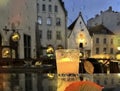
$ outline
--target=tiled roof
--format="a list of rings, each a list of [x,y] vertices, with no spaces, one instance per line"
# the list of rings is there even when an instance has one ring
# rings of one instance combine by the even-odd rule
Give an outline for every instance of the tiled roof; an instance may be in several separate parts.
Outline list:
[[[88,29],[90,34],[90,35],[97,34],[104,34],[113,35],[115,34],[104,26],[105,25],[99,24],[101,25],[97,25]]]

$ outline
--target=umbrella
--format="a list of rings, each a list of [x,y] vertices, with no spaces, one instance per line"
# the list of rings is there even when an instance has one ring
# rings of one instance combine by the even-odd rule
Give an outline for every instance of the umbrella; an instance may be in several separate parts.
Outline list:
[[[84,65],[85,71],[89,73],[89,74],[93,74],[94,70],[94,68],[93,64],[89,61],[84,61]]]
[[[66,87],[64,91],[102,91],[103,87],[102,87],[99,85],[93,82],[89,81],[77,81],[70,84],[70,85]]]

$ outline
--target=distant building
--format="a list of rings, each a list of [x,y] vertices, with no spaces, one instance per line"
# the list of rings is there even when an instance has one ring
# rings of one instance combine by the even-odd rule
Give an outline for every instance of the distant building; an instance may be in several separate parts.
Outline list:
[[[81,49],[81,51],[83,51],[88,55],[90,56],[91,48],[91,37],[85,23],[81,13],[80,13],[78,17],[76,19],[68,28],[68,48],[72,49],[71,48],[75,49],[73,48],[77,49]]]
[[[116,12],[112,10],[112,7],[109,7],[109,9],[105,11],[101,11],[99,15],[98,13],[94,18],[89,19],[87,22],[87,26],[90,27],[91,27],[102,24],[103,25],[114,33],[116,34],[120,34],[120,12]]]
[[[96,25],[96,26],[89,28],[89,31],[92,38],[92,46],[91,44],[92,48],[92,51],[91,49],[92,53],[92,56],[100,54],[107,54],[105,53],[113,55],[117,52],[115,51],[117,51],[115,46],[114,43],[114,38],[115,36],[113,32],[108,29],[103,25]]]
[[[66,28],[67,24],[67,13],[64,7],[64,2],[63,4],[62,0],[37,0],[37,27],[36,31],[37,43],[37,55],[38,57],[43,54],[44,56],[46,53],[46,48],[50,46],[52,46],[54,50],[58,48],[60,46],[64,48],[68,47],[67,46],[67,30],[66,32],[67,26]]]

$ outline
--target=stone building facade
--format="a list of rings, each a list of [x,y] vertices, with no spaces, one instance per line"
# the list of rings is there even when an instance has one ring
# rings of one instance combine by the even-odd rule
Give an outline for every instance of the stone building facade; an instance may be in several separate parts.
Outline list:
[[[35,23],[37,21],[37,15],[36,15],[36,2],[32,0],[29,0],[29,3],[28,0],[12,0],[12,1],[7,0],[6,2],[4,2],[4,4],[2,6],[0,6],[0,12],[3,12],[1,13],[1,17],[0,17],[0,35],[1,35],[1,39],[0,39],[1,41],[0,41],[1,43],[0,44],[1,44],[1,46],[9,46],[12,47],[13,49],[15,49],[15,53],[12,54],[14,56],[16,53],[18,56],[16,58],[24,59],[24,58],[33,58],[36,57],[36,52],[35,51],[36,51],[36,38],[35,38]],[[16,43],[12,41],[11,41],[11,37],[13,33],[13,31],[11,31],[11,30],[15,30],[15,32],[18,32],[20,36],[20,40],[18,41],[17,46],[15,46]],[[10,30],[10,31],[7,31],[7,30]],[[5,29],[6,31],[4,31]],[[11,43],[12,42],[12,43]]]
[[[46,53],[46,49],[48,46],[52,46],[54,50],[58,48],[59,46],[63,46],[61,47],[66,48],[67,46],[66,36],[67,34],[66,27],[67,21],[66,23],[67,19],[67,13],[64,7],[64,2],[63,4],[62,0],[37,0],[37,21],[38,19],[36,32],[37,38],[37,51],[38,57],[43,54],[44,56]]]

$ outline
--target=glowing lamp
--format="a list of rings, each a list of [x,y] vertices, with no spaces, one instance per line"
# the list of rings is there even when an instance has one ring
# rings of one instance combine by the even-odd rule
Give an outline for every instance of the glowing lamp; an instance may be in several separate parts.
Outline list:
[[[20,40],[20,36],[18,32],[14,32],[12,36],[12,40],[15,42],[19,41]]]

